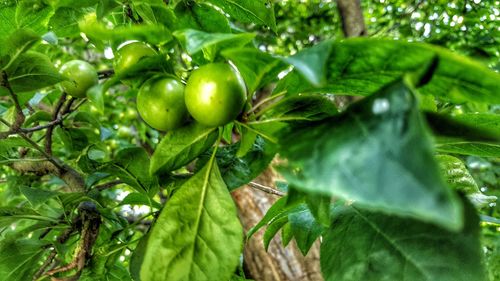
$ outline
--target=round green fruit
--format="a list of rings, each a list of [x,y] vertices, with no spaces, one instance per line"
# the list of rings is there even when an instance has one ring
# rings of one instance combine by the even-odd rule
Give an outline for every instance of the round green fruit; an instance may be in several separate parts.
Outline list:
[[[246,87],[239,73],[232,68],[229,64],[221,63],[213,63],[202,66],[193,71],[187,82],[185,93],[185,101],[188,111],[195,120],[201,124],[211,127],[215,127],[224,125],[235,119],[241,112],[246,101]]]
[[[188,115],[184,100],[184,85],[179,81],[170,77],[153,77],[145,82],[139,91],[137,98],[137,109],[140,115],[145,122],[152,127],[161,131],[165,131],[177,128],[181,126],[187,121]]]
[[[146,44],[141,42],[133,42],[128,44],[121,46],[117,51],[115,55],[114,67],[115,73],[119,74],[125,71],[137,63],[141,58],[156,55],[156,51],[152,48]]]
[[[82,98],[86,96],[87,90],[98,83],[98,77],[96,69],[90,64],[84,61],[80,60],[73,60],[68,62],[67,62],[61,67],[60,71],[62,75],[69,79],[60,83],[63,90],[65,92],[73,97]]]

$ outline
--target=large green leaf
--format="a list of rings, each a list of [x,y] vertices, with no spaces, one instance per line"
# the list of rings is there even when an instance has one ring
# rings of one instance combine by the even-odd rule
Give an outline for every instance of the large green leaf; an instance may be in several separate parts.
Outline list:
[[[2,280],[19,281],[31,280],[34,274],[38,269],[37,265],[45,250],[43,247],[47,244],[37,239],[18,239],[20,240],[13,241],[9,240],[0,242],[0,251],[3,255],[0,255],[0,277]]]
[[[37,34],[32,31],[23,29],[18,29],[11,34],[7,39],[6,37],[6,43],[1,45],[5,46],[0,49],[0,57],[5,55],[8,57],[4,60],[0,61],[0,66],[4,69],[8,68],[21,54],[25,52],[35,44],[40,38]]]
[[[208,3],[203,3],[185,4],[181,2],[175,7],[175,14],[177,18],[174,24],[176,30],[187,29],[193,29],[216,33],[231,33],[231,28],[228,19],[225,15]]]
[[[241,144],[240,142],[235,144],[226,146],[217,150],[216,155],[218,165],[223,179],[228,189],[233,190],[250,182],[263,172],[268,166],[275,154],[275,147],[258,136],[249,150],[244,156],[240,157],[236,156]],[[203,166],[209,159],[208,153],[200,158],[197,163],[197,166]]]
[[[361,210],[356,207],[347,207],[342,210],[337,210],[336,218],[333,223],[321,246],[321,267],[326,281],[393,280],[420,281],[480,281],[485,280],[484,269],[482,262],[482,252],[479,241],[479,221],[474,209],[468,202],[465,209],[465,228],[457,233],[447,231],[433,225],[425,224],[419,221],[388,216],[378,213],[371,213]]]
[[[14,61],[6,71],[8,76],[9,82],[11,86],[16,93],[32,91],[53,85],[64,80],[65,79],[54,66],[46,55],[39,53],[30,51],[20,55],[17,60]]]
[[[223,10],[233,18],[241,22],[246,23],[254,23],[260,25],[265,25],[272,29],[270,30],[276,31],[276,22],[274,14],[274,8],[271,0],[196,0],[199,2],[206,2],[211,3],[219,7]]]
[[[139,192],[144,193],[153,192],[157,190],[158,186],[158,179],[154,176],[150,176],[149,172],[150,160],[148,155],[143,148],[134,147],[130,148],[126,148],[120,151],[117,154],[114,160],[106,166],[103,170],[116,176]]]
[[[346,40],[342,42],[330,42],[331,50],[325,78],[320,68],[306,68],[314,73],[305,76],[312,83],[325,79],[328,83],[326,87],[315,88],[303,77],[294,72],[290,73],[277,87],[277,92],[286,89],[289,93],[312,92],[329,92],[329,93],[366,96],[374,93],[385,85],[399,79],[406,73],[420,73],[429,67],[432,63],[437,62],[433,75],[429,82],[420,89],[421,93],[436,96],[445,100],[461,103],[466,101],[492,103],[500,103],[500,74],[494,72],[481,64],[438,47],[420,43],[361,38]],[[302,56],[306,59],[313,55],[311,50],[306,50],[308,56]],[[295,66],[299,63],[297,56],[294,61]],[[317,52],[324,51],[320,47]],[[302,64],[308,64],[305,60]]]
[[[50,29],[59,37],[75,37],[80,36],[80,31],[78,23],[85,15],[88,11],[84,9],[79,8],[79,9],[71,7],[61,7],[56,10],[54,14],[50,19],[49,24]]]
[[[281,171],[290,184],[303,191],[335,196],[356,201],[363,206],[396,214],[413,216],[426,221],[434,222],[451,229],[458,229],[462,226],[461,206],[455,195],[446,185],[442,179],[436,162],[433,157],[433,152],[426,127],[422,120],[415,97],[401,80],[386,87],[378,93],[349,108],[344,114],[314,123],[310,123],[284,133],[281,142],[280,154],[288,160]]]
[[[169,172],[179,168],[189,163],[202,153],[209,149],[214,143],[217,137],[217,128],[206,128],[193,122],[193,124],[179,129],[168,132],[158,145],[151,159],[150,173],[153,174],[161,170]]]
[[[291,232],[296,241],[298,247],[301,252],[305,257],[314,243],[323,232],[325,229],[322,225],[318,223],[308,208],[303,208],[293,213],[289,214],[288,218],[291,228]]]
[[[235,207],[231,197],[223,181],[213,157],[204,168],[183,184],[168,202],[162,211],[151,231],[141,271],[141,279],[150,281],[207,280],[228,280],[238,265],[239,257],[242,247],[243,231],[237,216]]]

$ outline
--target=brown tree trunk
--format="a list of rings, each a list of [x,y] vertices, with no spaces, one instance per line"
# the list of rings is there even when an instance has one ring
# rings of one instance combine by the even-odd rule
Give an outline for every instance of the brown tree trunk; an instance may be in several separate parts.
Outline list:
[[[347,37],[354,37],[363,36],[367,34],[365,26],[364,19],[361,7],[360,0],[337,0],[337,6],[341,16],[344,35]]]
[[[244,253],[245,268],[248,273],[250,278],[260,281],[318,281],[323,280],[320,272],[319,261],[319,243],[315,244],[305,258],[300,252],[293,241],[285,248],[281,245],[281,240],[278,234],[270,244],[268,253],[264,250],[263,235],[264,229],[262,229],[246,242]],[[270,207],[279,197],[253,188],[249,186],[245,186],[233,192],[232,194],[238,208],[240,219],[244,228],[245,232],[258,223]],[[270,168],[255,180],[265,186],[274,186],[274,182],[277,176]]]

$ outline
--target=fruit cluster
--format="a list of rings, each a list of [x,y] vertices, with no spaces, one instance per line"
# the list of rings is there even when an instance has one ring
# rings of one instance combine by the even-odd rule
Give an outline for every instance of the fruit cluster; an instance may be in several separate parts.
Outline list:
[[[140,87],[137,97],[137,110],[144,121],[150,126],[161,131],[176,129],[186,124],[190,116],[200,124],[210,127],[222,126],[234,120],[242,111],[246,100],[246,87],[238,71],[226,63],[210,63],[193,70],[185,85],[180,79],[170,74],[155,75],[144,82]],[[61,73],[69,79],[61,83],[62,90],[74,97],[80,98],[85,97],[88,90],[99,82],[96,69],[87,62],[79,60],[73,60],[64,64],[61,68]],[[119,47],[115,55],[114,68],[116,76],[125,73],[144,58],[157,55],[156,51],[147,44],[140,42],[132,42]]]

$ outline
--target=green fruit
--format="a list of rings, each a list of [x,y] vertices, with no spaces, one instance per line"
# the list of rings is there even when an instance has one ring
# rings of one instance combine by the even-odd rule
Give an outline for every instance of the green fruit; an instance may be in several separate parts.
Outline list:
[[[133,42],[120,47],[117,51],[115,55],[115,59],[114,66],[115,73],[119,74],[125,71],[137,63],[141,59],[145,57],[152,56],[156,55],[156,51],[152,48],[146,44],[141,42]]]
[[[84,61],[78,60],[73,60],[66,63],[61,67],[60,71],[62,75],[69,79],[60,83],[63,91],[70,95],[74,97],[81,98],[85,97],[87,90],[98,83],[98,77],[97,72],[94,67],[90,64]]]
[[[185,102],[188,110],[191,115],[197,122],[210,127],[222,126],[234,120],[241,112],[246,101],[246,87],[239,73],[232,68],[229,64],[219,63],[212,63],[201,67],[193,71],[187,83],[185,93]]]
[[[184,85],[179,81],[170,77],[166,77],[154,77],[146,81],[140,89],[137,98],[137,109],[140,115],[145,122],[152,127],[158,130],[164,131],[174,129],[180,127],[187,121],[188,115],[184,100]]]

